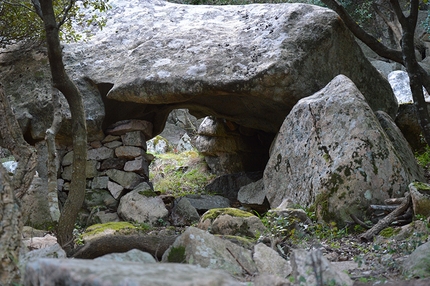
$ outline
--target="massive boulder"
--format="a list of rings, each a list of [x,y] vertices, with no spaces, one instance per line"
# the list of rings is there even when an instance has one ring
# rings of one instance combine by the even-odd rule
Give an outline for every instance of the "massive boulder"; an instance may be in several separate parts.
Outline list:
[[[106,27],[83,42],[64,44],[64,59],[67,70],[83,94],[89,129],[93,139],[100,138],[100,132],[116,121],[127,119],[143,119],[154,123],[154,136],[162,132],[169,111],[179,108],[189,108],[191,114],[201,117],[208,115],[226,119],[242,126],[274,134],[278,131],[285,117],[298,100],[314,93],[326,85],[332,78],[340,73],[347,75],[358,87],[374,110],[382,109],[393,117],[397,109],[397,104],[389,85],[364,56],[351,34],[334,11],[316,6],[301,4],[266,4],[235,6],[196,6],[175,4],[159,0],[112,0]],[[2,67],[0,78],[12,99],[13,105],[28,139],[41,140],[51,120],[50,79],[47,59],[44,51],[2,54],[0,60]],[[69,139],[70,124],[63,124],[59,139]],[[70,116],[64,107],[66,118]]]
[[[349,215],[353,214],[361,218],[370,204],[382,204],[384,199],[403,196],[410,182],[423,177],[407,142],[397,129],[390,128],[393,124],[386,123],[389,117],[380,115],[380,120],[385,124],[382,128],[378,119],[354,84],[345,76],[339,75],[323,89],[312,96],[299,101],[285,120],[271,150],[271,156],[264,172],[264,185],[267,196],[272,208],[278,207],[285,199],[303,206],[315,206],[319,218],[328,221],[344,222],[350,220]],[[394,145],[390,139],[403,142],[401,146]],[[384,128],[391,129],[386,134]]]

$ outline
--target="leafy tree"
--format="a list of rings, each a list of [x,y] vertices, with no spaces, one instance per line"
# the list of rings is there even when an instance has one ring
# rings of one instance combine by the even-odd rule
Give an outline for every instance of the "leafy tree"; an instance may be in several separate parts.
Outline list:
[[[414,104],[416,108],[418,121],[421,127],[423,136],[427,144],[430,145],[430,117],[424,97],[422,86],[430,93],[430,77],[417,60],[415,52],[415,30],[417,25],[418,15],[420,4],[420,0],[410,0],[408,13],[404,13],[398,0],[385,0],[384,3],[389,5],[389,7],[400,24],[401,32],[400,49],[387,47],[370,34],[361,28],[341,4],[335,0],[320,0],[325,4],[336,12],[355,36],[380,56],[401,64],[405,67],[410,79],[410,85]],[[424,3],[429,2],[425,0]]]
[[[72,118],[73,145],[74,151],[72,177],[70,192],[60,217],[57,232],[58,243],[67,250],[73,238],[73,230],[76,219],[84,199],[86,179],[85,175],[87,152],[86,118],[81,95],[76,86],[66,73],[63,62],[60,40],[76,40],[82,38],[82,34],[75,31],[74,26],[93,25],[103,26],[105,22],[96,15],[84,13],[82,8],[91,9],[102,12],[108,8],[107,0],[85,0],[81,1],[71,0],[35,0],[29,1],[22,0],[18,1],[0,1],[0,42],[2,46],[40,43],[46,41],[53,85],[57,89],[64,95],[69,104]],[[12,182],[8,177],[7,172],[0,166],[0,273],[0,285],[8,285],[18,274],[16,263],[18,256],[22,226],[21,216],[17,195],[25,193],[29,186],[33,177],[36,163],[34,148],[27,144],[24,140],[4,92],[0,88],[0,145],[12,151],[18,162],[18,168]]]

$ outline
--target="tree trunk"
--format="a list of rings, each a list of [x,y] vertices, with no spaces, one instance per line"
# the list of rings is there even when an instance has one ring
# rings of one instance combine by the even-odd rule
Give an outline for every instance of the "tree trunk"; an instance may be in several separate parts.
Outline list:
[[[73,155],[72,178],[69,194],[60,217],[57,233],[57,238],[59,243],[67,252],[70,248],[66,247],[72,242],[74,225],[79,211],[83,203],[85,195],[86,179],[85,175],[87,152],[87,141],[85,113],[81,94],[75,85],[68,76],[65,70],[62,57],[62,50],[59,39],[59,29],[53,9],[53,5],[52,0],[40,0],[46,34],[46,38],[48,49],[48,55],[53,82],[54,87],[61,91],[68,103],[71,112],[74,156]]]
[[[14,195],[12,185],[8,173],[0,163],[0,215],[1,219],[0,226],[0,285],[11,285],[13,280],[19,280],[19,275],[18,261],[20,245],[21,244],[22,220],[21,213],[19,205]]]
[[[428,92],[430,92],[430,78],[426,71],[418,64],[415,54],[415,47],[414,38],[419,6],[419,0],[410,0],[410,7],[409,16],[405,17],[397,0],[389,0],[392,8],[396,16],[400,23],[402,30],[402,51],[391,49],[385,46],[372,36],[364,31],[348,14],[344,8],[335,0],[322,0],[322,2],[335,11],[341,18],[347,27],[351,30],[353,34],[379,55],[388,59],[392,60],[401,64],[405,67],[410,79],[410,85],[413,99],[417,112],[417,118],[420,125],[423,136],[427,144],[430,145],[430,118],[422,89],[423,85]]]
[[[0,163],[0,285],[9,285],[15,279],[19,279],[19,271],[17,264],[21,242],[21,234],[23,225],[20,206],[15,194],[24,195],[30,186],[35,173],[36,161],[36,152],[34,148],[27,143],[24,139],[8,100],[0,83],[0,130],[1,146],[10,150],[19,164],[14,175],[13,180]]]

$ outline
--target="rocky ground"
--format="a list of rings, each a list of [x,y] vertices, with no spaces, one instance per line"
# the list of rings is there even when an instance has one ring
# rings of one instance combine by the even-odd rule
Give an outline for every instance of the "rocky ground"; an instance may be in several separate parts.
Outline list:
[[[377,285],[381,284],[394,285],[430,285],[430,281],[424,280],[417,280],[402,273],[402,266],[405,259],[420,245],[427,242],[430,231],[428,220],[424,218],[416,217],[412,223],[401,226],[393,226],[385,230],[371,242],[363,242],[359,236],[366,230],[351,221],[351,226],[341,229],[335,225],[315,223],[311,225],[301,224],[297,231],[292,233],[287,222],[268,216],[260,217],[270,230],[262,235],[261,239],[278,250],[280,254],[287,258],[290,254],[292,249],[297,248],[311,249],[316,248],[322,249],[325,257],[349,274],[357,285]],[[430,171],[426,170],[427,178],[430,178]],[[153,185],[157,188],[157,179]],[[194,156],[194,163],[198,162]],[[189,168],[193,166],[185,163]],[[307,214],[312,218],[312,213]],[[169,164],[175,163],[170,160]]]

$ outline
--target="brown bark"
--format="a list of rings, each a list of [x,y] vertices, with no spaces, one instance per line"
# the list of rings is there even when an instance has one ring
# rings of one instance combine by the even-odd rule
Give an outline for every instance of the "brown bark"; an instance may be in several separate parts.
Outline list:
[[[13,193],[13,189],[7,172],[4,167],[0,163],[0,220],[1,218],[0,227],[0,285],[11,285],[12,281],[19,279],[18,259],[21,240],[22,225],[21,212],[17,201]]]
[[[21,244],[21,235],[23,224],[19,202],[15,196],[25,194],[28,189],[35,174],[36,160],[36,152],[34,148],[27,143],[24,139],[8,100],[0,83],[0,130],[1,146],[10,150],[19,164],[12,180],[6,171],[0,163],[0,285],[8,285],[15,279],[19,279],[19,270],[17,266],[19,251]]]
[[[76,218],[84,200],[86,180],[85,173],[87,153],[87,140],[85,114],[82,97],[78,89],[68,76],[65,70],[62,57],[62,51],[59,39],[59,27],[54,13],[52,0],[41,0],[40,5],[42,11],[48,49],[48,56],[54,87],[61,91],[68,103],[71,112],[74,156],[73,155],[72,178],[69,194],[60,217],[57,232],[57,237],[60,245],[64,248],[73,240],[73,231]]]
[[[353,34],[379,55],[404,65],[409,76],[413,100],[416,107],[418,121],[421,127],[422,133],[428,145],[430,145],[430,118],[422,89],[423,85],[427,91],[430,91],[430,78],[426,71],[418,64],[415,54],[415,45],[414,41],[415,29],[417,22],[419,6],[419,0],[411,0],[409,15],[405,16],[403,13],[398,0],[389,0],[392,8],[396,16],[400,23],[402,30],[402,38],[401,51],[391,49],[382,44],[375,38],[366,32],[353,20],[342,6],[335,0],[322,0],[322,2],[335,11],[341,18]]]

